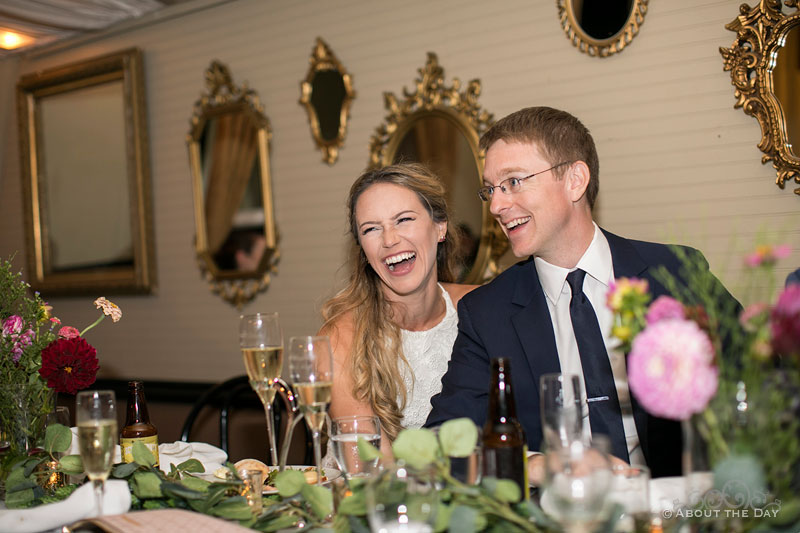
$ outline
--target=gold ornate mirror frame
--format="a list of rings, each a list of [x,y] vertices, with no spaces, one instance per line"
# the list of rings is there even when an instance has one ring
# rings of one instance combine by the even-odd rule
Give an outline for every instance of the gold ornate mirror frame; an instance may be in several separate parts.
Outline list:
[[[632,0],[630,11],[628,18],[619,31],[612,36],[604,39],[598,39],[591,36],[581,27],[576,10],[575,3],[582,0],[556,0],[561,24],[567,36],[575,47],[590,56],[605,57],[622,51],[633,39],[637,35],[646,15],[649,0]]]
[[[783,190],[786,181],[800,182],[800,159],[792,153],[792,146],[788,141],[786,120],[779,100],[775,93],[773,83],[773,73],[778,51],[783,47],[788,31],[800,25],[800,14],[798,10],[798,0],[786,0],[782,3],[787,7],[796,9],[793,13],[784,13],[780,0],[763,0],[753,8],[741,3],[738,17],[724,27],[738,34],[731,48],[719,47],[724,60],[723,70],[730,72],[736,102],[733,108],[740,108],[747,114],[756,118],[760,124],[762,137],[757,147],[763,152],[762,165],[770,161],[777,172],[776,184]],[[800,196],[800,187],[793,191]]]
[[[245,84],[240,88],[234,85],[228,67],[217,61],[213,61],[205,73],[207,92],[195,103],[187,140],[192,178],[196,230],[195,247],[198,262],[201,272],[213,291],[225,300],[239,308],[269,286],[272,273],[276,272],[279,255],[273,209],[269,156],[270,125],[256,92]],[[233,129],[241,135],[247,125],[251,125],[256,138],[245,141],[254,144],[254,168],[260,180],[261,195],[259,199],[263,207],[263,217],[258,213],[258,225],[263,224],[264,251],[254,270],[228,270],[219,267],[209,244],[209,229],[206,202],[207,189],[214,177],[223,175],[219,173],[210,175],[206,184],[202,140],[207,127],[211,127],[212,122],[231,116],[238,116],[251,124],[240,124]],[[231,160],[236,166],[244,164]],[[227,183],[217,184],[224,189]],[[240,203],[241,196],[233,201]]]
[[[306,79],[301,84],[301,96],[299,103],[304,105],[308,114],[311,132],[317,146],[323,152],[323,161],[332,166],[337,159],[339,151],[343,144],[346,136],[350,105],[356,96],[352,86],[352,78],[329,47],[321,38],[317,37],[316,42],[309,59],[310,65]],[[329,72],[335,71],[341,79],[343,93],[341,102],[338,109],[338,130],[335,136],[327,139],[323,134],[323,129],[320,124],[320,117],[314,103],[332,95],[322,95],[315,97],[315,78]],[[337,115],[335,108],[332,114]]]
[[[370,157],[369,166],[373,168],[392,164],[395,160],[402,141],[418,121],[426,118],[443,119],[455,127],[463,136],[468,144],[476,170],[477,180],[459,184],[475,197],[477,209],[480,209],[481,229],[474,264],[468,266],[468,273],[461,281],[467,283],[482,283],[499,274],[498,260],[508,248],[508,243],[501,229],[489,212],[487,203],[477,200],[477,190],[482,184],[483,154],[479,152],[478,143],[479,137],[492,124],[493,116],[481,108],[478,99],[482,86],[478,79],[471,80],[463,90],[459,78],[453,78],[451,87],[444,84],[444,69],[439,65],[437,55],[429,51],[425,67],[418,69],[419,77],[415,81],[415,90],[403,89],[404,99],[400,100],[391,92],[384,92],[385,107],[389,112],[384,123],[378,126],[370,141]],[[453,191],[448,190],[448,200],[452,203]],[[458,219],[458,213],[454,213],[454,219]]]
[[[27,247],[28,275],[32,288],[47,294],[150,293],[156,288],[156,276],[143,61],[141,50],[132,48],[118,52],[23,76],[17,86],[17,99]]]

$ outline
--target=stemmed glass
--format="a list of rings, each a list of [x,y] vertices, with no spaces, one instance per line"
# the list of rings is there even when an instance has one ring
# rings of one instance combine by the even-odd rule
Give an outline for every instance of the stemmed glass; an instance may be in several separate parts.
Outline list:
[[[575,440],[583,440],[583,396],[579,377],[574,374],[551,373],[542,375],[540,379],[540,404],[545,446],[551,446],[562,447]]]
[[[103,512],[103,503],[105,482],[110,473],[117,441],[118,431],[115,402],[115,396],[113,391],[81,391],[76,398],[76,422],[78,430],[78,441],[80,455],[86,472],[93,485],[97,506],[97,515],[101,516]]]
[[[244,363],[249,379],[249,383],[260,399],[265,410],[269,449],[272,465],[279,465],[272,409],[272,405],[276,392],[275,382],[280,376],[283,364],[283,337],[277,313],[258,313],[240,316],[239,332],[240,344]]]
[[[327,409],[330,402],[333,376],[333,362],[330,342],[328,336],[304,336],[300,337],[292,337],[289,342],[288,361],[290,376],[295,392],[300,410],[309,428],[312,432],[315,460],[317,471],[317,484],[321,484],[322,480],[320,435],[327,417]]]

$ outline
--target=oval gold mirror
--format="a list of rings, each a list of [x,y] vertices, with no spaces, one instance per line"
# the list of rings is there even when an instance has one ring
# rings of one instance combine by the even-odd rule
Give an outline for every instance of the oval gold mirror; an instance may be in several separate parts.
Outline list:
[[[794,11],[784,12],[783,2],[761,2],[751,9],[747,4],[740,5],[738,17],[724,27],[738,34],[731,48],[719,48],[724,60],[723,70],[730,71],[736,102],[733,108],[741,108],[747,114],[756,118],[760,124],[762,136],[758,146],[763,153],[762,163],[771,162],[777,173],[776,184],[783,189],[786,181],[800,182],[800,150],[792,145],[799,142],[798,133],[800,126],[800,98],[796,89],[800,80],[800,14],[797,8],[797,0],[784,3]],[[793,191],[800,195],[800,187]]]
[[[305,81],[301,82],[301,93],[300,104],[304,105],[308,113],[312,136],[323,154],[323,161],[331,165],[337,160],[339,151],[346,135],[350,104],[355,97],[351,77],[325,42],[318,36],[310,59],[310,67]]]
[[[481,89],[480,80],[472,80],[462,92],[460,79],[454,78],[452,86],[448,87],[444,85],[444,72],[435,54],[429,53],[425,68],[420,69],[414,93],[404,90],[405,101],[399,101],[393,93],[384,93],[386,107],[389,111],[386,122],[378,127],[371,141],[370,166],[375,167],[388,165],[400,161],[416,161],[426,164],[442,178],[448,192],[448,201],[454,217],[449,227],[459,233],[462,269],[457,274],[459,281],[467,283],[482,283],[498,274],[498,260],[508,247],[507,241],[488,210],[488,205],[479,200],[476,191],[482,184],[483,157],[478,148],[478,137],[491,125],[492,115],[482,110],[477,101]]]
[[[637,34],[647,11],[648,0],[557,0],[560,22],[569,39],[580,51],[591,56],[605,57],[621,51],[629,44]]]
[[[199,266],[214,292],[239,308],[269,286],[271,272],[275,271],[278,257],[269,166],[269,123],[256,93],[245,85],[240,88],[234,85],[228,67],[214,60],[206,72],[207,92],[196,102],[187,139],[193,185],[196,231],[195,245]]]

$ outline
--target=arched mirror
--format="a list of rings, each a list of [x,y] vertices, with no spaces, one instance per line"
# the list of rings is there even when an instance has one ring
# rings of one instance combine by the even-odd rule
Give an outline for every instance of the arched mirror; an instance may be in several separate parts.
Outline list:
[[[724,60],[723,70],[730,71],[736,102],[734,106],[757,119],[761,127],[762,136],[758,146],[763,153],[762,163],[771,162],[777,173],[776,184],[783,189],[786,181],[800,182],[800,140],[797,135],[800,128],[800,94],[796,91],[800,80],[800,13],[797,8],[797,0],[784,2],[761,2],[752,8],[743,3],[739,8],[740,15],[724,27],[738,34],[731,48],[719,48]],[[800,195],[800,187],[793,191]]]
[[[331,165],[337,160],[339,150],[343,144],[346,133],[350,105],[355,96],[351,77],[325,42],[318,37],[309,59],[310,67],[305,81],[301,82],[301,97],[299,103],[305,106],[308,113],[312,136],[323,155],[323,161]]]
[[[272,192],[269,165],[269,123],[256,93],[245,85],[241,88],[234,85],[228,67],[214,60],[206,72],[207,92],[196,102],[187,139],[193,184],[196,230],[195,246],[200,269],[213,291],[235,306],[240,307],[269,285],[271,273],[275,271],[278,258],[276,233],[272,205]]]
[[[448,191],[448,200],[454,218],[449,225],[450,231],[458,231],[460,241],[462,266],[458,275],[459,282],[480,283],[494,277],[498,272],[498,260],[508,247],[507,241],[488,210],[488,205],[479,200],[476,191],[482,184],[483,158],[478,149],[478,137],[491,125],[492,115],[481,109],[477,101],[481,89],[480,80],[471,80],[462,92],[460,79],[454,78],[451,87],[444,84],[444,70],[439,64],[435,54],[429,52],[427,63],[419,72],[415,91],[403,90],[405,99],[401,101],[392,93],[384,93],[385,104],[390,113],[372,136],[370,165],[375,168],[401,161],[417,161],[426,164],[442,178]]]
[[[579,50],[591,56],[605,57],[623,50],[637,34],[647,11],[648,0],[557,0],[561,24],[568,37]]]

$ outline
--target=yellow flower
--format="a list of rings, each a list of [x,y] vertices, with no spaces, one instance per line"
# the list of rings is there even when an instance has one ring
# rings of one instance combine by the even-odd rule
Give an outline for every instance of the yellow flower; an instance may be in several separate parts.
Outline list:
[[[111,317],[113,322],[116,323],[121,319],[122,315],[121,309],[115,304],[104,297],[100,297],[94,301],[95,306],[103,311],[104,315]]]

